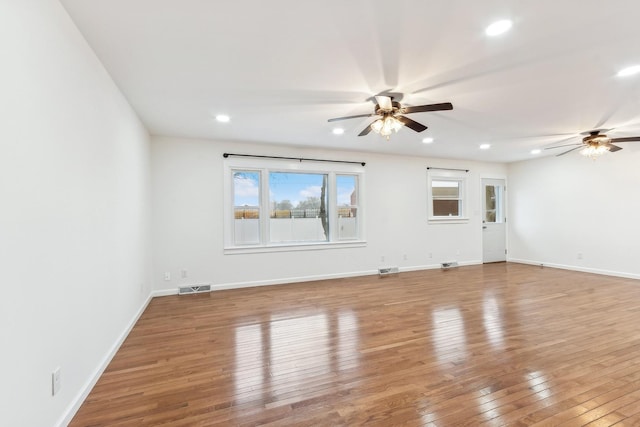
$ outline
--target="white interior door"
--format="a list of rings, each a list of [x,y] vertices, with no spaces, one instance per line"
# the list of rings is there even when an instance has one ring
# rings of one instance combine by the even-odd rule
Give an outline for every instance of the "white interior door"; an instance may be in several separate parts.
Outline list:
[[[504,201],[505,195],[505,185],[504,180],[498,179],[482,179],[483,219],[482,223],[483,241],[483,263],[506,261],[506,230],[505,205]]]

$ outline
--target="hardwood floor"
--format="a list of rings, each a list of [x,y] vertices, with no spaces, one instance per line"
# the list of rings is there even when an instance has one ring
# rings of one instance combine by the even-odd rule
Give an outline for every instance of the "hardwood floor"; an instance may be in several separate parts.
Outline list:
[[[440,426],[581,426],[640,425],[640,281],[515,264],[499,263],[453,269],[413,272],[382,278],[374,276],[214,292],[209,294],[162,297],[153,300],[73,420],[70,426],[195,426],[226,425],[257,426],[423,425]]]

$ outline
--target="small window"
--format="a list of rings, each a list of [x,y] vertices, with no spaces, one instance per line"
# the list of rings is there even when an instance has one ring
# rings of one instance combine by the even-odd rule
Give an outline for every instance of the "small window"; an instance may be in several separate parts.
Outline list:
[[[456,180],[432,180],[432,193],[433,215],[435,217],[457,217],[461,216],[462,207],[461,190],[460,192],[461,183]]]
[[[458,176],[456,174],[444,175],[434,175],[428,174],[428,198],[429,204],[428,211],[429,219],[435,221],[450,220],[454,221],[467,220],[465,200],[466,194],[466,177]]]

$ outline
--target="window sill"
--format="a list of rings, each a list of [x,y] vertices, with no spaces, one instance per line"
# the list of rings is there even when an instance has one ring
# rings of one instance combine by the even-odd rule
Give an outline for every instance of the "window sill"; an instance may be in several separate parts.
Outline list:
[[[259,253],[282,252],[289,252],[311,250],[318,250],[337,249],[363,247],[366,247],[366,241],[356,240],[350,240],[352,241],[336,242],[293,243],[279,244],[273,244],[266,246],[240,246],[224,248],[224,255]]]
[[[469,222],[469,218],[465,217],[432,217],[428,218],[428,223],[431,224],[464,224]]]

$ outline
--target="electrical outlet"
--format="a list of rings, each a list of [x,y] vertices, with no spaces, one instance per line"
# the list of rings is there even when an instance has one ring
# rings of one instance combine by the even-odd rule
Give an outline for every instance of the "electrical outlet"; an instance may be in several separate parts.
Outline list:
[[[61,385],[61,369],[62,368],[58,367],[52,372],[52,396],[54,396],[60,391]]]
[[[432,253],[428,253],[428,258],[431,258],[429,259],[433,258],[433,254]]]
[[[171,273],[169,272],[165,272],[164,276],[164,280],[166,281],[170,281],[171,279]]]
[[[385,262],[385,256],[381,256],[380,259],[381,262]]]
[[[187,271],[186,269],[182,269],[181,272],[181,277],[182,279],[186,279],[187,277]]]
[[[577,252],[577,259],[579,259],[579,260],[583,259],[583,255],[580,251],[578,254]]]
[[[403,258],[405,261],[409,259],[408,258],[407,254],[405,254],[404,253]]]

